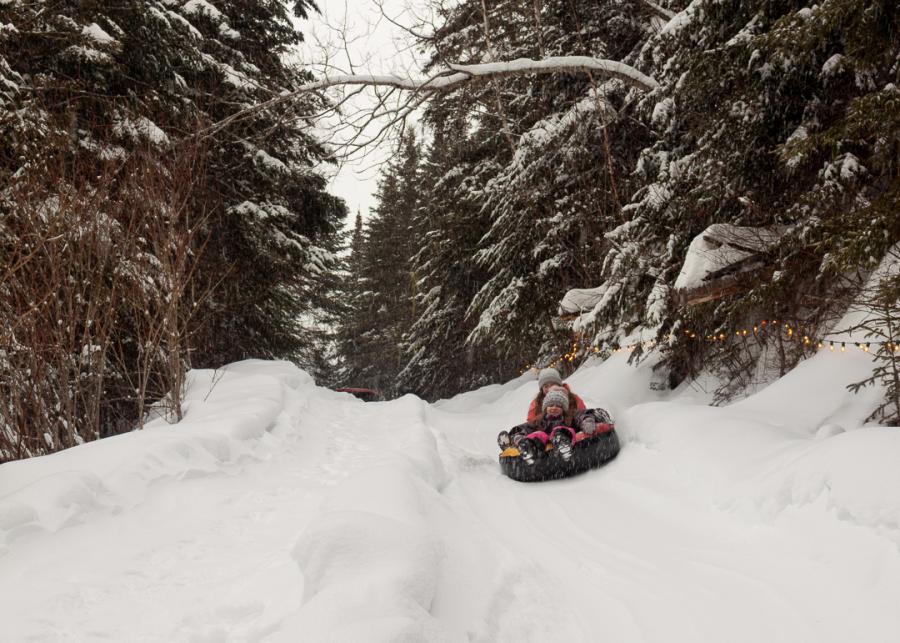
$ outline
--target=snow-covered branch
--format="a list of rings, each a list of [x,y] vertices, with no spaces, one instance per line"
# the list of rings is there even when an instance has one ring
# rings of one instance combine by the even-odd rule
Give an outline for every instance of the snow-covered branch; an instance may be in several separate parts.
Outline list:
[[[421,79],[405,78],[395,75],[350,74],[327,77],[321,80],[303,85],[291,92],[283,94],[240,111],[212,125],[200,134],[207,136],[257,113],[294,100],[302,95],[331,87],[355,85],[374,87],[385,87],[411,92],[428,94],[451,91],[475,81],[536,74],[567,73],[591,73],[617,79],[639,89],[647,91],[657,88],[658,84],[655,80],[632,67],[620,62],[583,56],[562,56],[536,60],[522,58],[512,61],[464,65],[454,64],[430,77]]]
[[[549,57],[538,61],[523,58],[508,62],[487,63],[468,65],[449,65],[455,73],[436,80],[434,89],[451,89],[477,78],[497,78],[533,74],[556,73],[596,73],[620,80],[639,89],[650,91],[659,85],[655,80],[630,66],[621,62],[581,56]],[[449,87],[440,86],[439,81],[445,81]]]
[[[655,15],[664,20],[668,21],[675,17],[676,13],[661,6],[649,0],[642,0],[643,4],[652,11]]]

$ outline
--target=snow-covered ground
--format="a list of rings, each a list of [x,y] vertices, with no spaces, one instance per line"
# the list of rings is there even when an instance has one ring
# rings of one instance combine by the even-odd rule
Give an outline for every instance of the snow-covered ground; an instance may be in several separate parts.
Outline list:
[[[0,466],[0,641],[222,642],[533,641],[869,643],[900,641],[900,430],[860,426],[875,392],[854,398],[843,387],[866,373],[868,355],[822,353],[756,395],[726,408],[710,408],[702,391],[651,392],[649,366],[627,367],[624,354],[580,370],[568,381],[589,403],[612,410],[624,444],[620,456],[605,467],[568,480],[522,485],[499,474],[495,432],[520,421],[537,387],[532,375],[430,405],[410,396],[384,403],[367,403],[316,386],[307,375],[285,363],[243,362],[216,372],[193,372],[186,418],[179,426],[158,425],[47,457]]]

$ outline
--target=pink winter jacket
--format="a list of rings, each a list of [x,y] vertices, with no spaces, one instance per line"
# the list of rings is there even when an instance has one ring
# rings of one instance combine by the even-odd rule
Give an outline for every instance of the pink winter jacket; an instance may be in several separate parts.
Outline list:
[[[530,423],[534,423],[541,411],[541,409],[538,404],[538,399],[536,396],[532,401],[528,409],[526,422]],[[563,383],[562,386],[569,392],[570,404],[574,401],[576,406],[575,408],[576,412],[586,410],[586,406],[583,400],[577,395],[571,392],[568,384]]]

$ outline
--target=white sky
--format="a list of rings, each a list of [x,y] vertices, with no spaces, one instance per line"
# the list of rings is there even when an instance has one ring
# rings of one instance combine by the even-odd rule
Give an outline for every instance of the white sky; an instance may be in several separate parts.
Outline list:
[[[401,75],[418,75],[412,67],[413,52],[409,51],[405,32],[382,17],[375,0],[348,0],[344,2],[323,0],[318,0],[322,14],[312,14],[309,20],[300,22],[299,26],[306,39],[304,60],[320,75],[327,71],[322,64],[325,49],[331,52],[333,67],[329,73],[391,73]],[[345,162],[336,170],[332,167],[324,168],[325,174],[333,174],[328,190],[346,200],[350,212],[349,226],[358,210],[365,218],[375,203],[373,194],[376,189],[379,165],[390,153],[389,141],[379,147],[368,149],[364,157],[359,155]],[[403,24],[410,24],[412,20],[407,12],[407,0],[383,0],[384,10],[393,18]],[[360,96],[356,108],[372,103],[372,96]],[[345,46],[342,41],[347,33]]]

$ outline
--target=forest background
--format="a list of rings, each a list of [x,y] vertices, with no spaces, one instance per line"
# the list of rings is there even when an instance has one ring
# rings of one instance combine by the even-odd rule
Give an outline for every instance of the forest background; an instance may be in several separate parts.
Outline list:
[[[328,192],[320,167],[339,153],[315,134],[319,116],[342,103],[326,92],[303,93],[268,110],[244,110],[315,80],[305,65],[291,62],[302,39],[291,18],[314,10],[313,3],[248,0],[41,3],[1,0],[0,13],[0,462],[45,453],[135,428],[157,413],[178,421],[186,371],[250,357],[290,359],[326,384],[372,387],[389,397],[412,392],[430,400],[514,376],[527,365],[569,364],[627,346],[638,361],[651,350],[662,353],[656,386],[673,387],[709,376],[722,403],[790,369],[838,330],[849,331],[877,357],[872,376],[887,392],[872,420],[900,422],[898,362],[900,276],[884,267],[900,241],[900,10],[893,0],[694,0],[516,0],[431,1],[431,23],[411,30],[426,75],[460,64],[583,56],[625,63],[657,81],[650,90],[592,72],[500,76],[426,96],[419,135],[395,117],[396,155],[382,170],[374,213],[343,231],[347,207]],[[674,289],[692,241],[713,223],[758,230],[774,239],[758,259],[765,270],[744,273],[739,287],[714,300],[689,305]],[[558,319],[558,305],[566,290],[594,286],[603,296],[574,325]],[[834,328],[852,306],[866,306],[869,321],[855,329]],[[760,330],[767,319],[792,332]],[[235,115],[228,127],[209,128]]]

